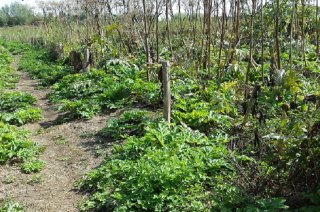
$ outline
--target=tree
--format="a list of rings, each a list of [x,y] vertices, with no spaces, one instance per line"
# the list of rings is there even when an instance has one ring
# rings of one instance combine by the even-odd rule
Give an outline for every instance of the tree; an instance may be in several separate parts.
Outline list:
[[[0,17],[0,25],[10,25],[10,26],[19,25],[31,24],[33,20],[34,20],[37,18],[33,15],[33,11],[32,10],[29,6],[16,2],[9,5],[5,5],[5,6],[1,8]]]

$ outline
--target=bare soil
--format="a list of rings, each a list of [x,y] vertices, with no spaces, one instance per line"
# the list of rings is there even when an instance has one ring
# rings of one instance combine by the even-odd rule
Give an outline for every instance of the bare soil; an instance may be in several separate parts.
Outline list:
[[[0,202],[6,200],[13,200],[24,205],[25,211],[78,211],[78,207],[79,203],[85,200],[86,196],[77,192],[74,188],[74,183],[82,177],[86,173],[98,166],[101,162],[105,154],[103,150],[109,151],[111,144],[99,137],[95,136],[95,133],[105,127],[106,121],[110,118],[118,115],[119,111],[108,115],[98,116],[90,120],[80,120],[59,124],[57,121],[62,114],[56,110],[47,97],[50,90],[46,88],[38,89],[38,81],[32,79],[24,72],[17,71],[21,78],[20,82],[16,85],[16,90],[30,93],[38,99],[35,106],[42,109],[44,118],[41,121],[23,126],[24,129],[30,130],[32,134],[31,139],[46,148],[44,152],[40,157],[46,164],[44,170],[36,174],[23,174],[20,170],[19,164],[7,164],[0,167]],[[20,59],[18,55],[13,65],[16,70]]]

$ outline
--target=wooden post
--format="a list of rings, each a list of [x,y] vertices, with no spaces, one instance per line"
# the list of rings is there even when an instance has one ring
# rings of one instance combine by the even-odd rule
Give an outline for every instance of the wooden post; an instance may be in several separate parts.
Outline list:
[[[170,124],[171,114],[171,99],[170,80],[170,65],[168,61],[163,61],[162,63],[161,61],[162,67],[162,75],[163,93],[164,110],[163,115],[165,120]]]
[[[84,67],[84,72],[89,72],[90,70],[90,52],[89,48],[86,48],[84,54],[84,65],[83,69]]]

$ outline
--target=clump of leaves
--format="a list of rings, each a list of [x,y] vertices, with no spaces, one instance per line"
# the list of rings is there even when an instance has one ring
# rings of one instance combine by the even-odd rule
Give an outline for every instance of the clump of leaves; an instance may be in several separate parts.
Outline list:
[[[42,161],[36,158],[32,158],[27,160],[22,164],[21,168],[23,172],[29,174],[29,173],[40,172],[44,167],[45,163]]]
[[[5,202],[0,204],[0,212],[20,212],[24,211],[24,206],[19,203],[12,201],[5,201]]]
[[[5,92],[0,94],[0,120],[7,123],[17,125],[22,125],[26,123],[37,121],[41,119],[42,117],[42,113],[41,109],[37,108],[33,108],[32,106],[36,100],[32,95],[27,93],[13,92]]]
[[[118,118],[111,119],[107,124],[107,127],[101,130],[99,134],[105,137],[110,137],[114,139],[119,140],[127,138],[127,137],[135,135],[136,136],[142,136],[145,132],[145,127],[147,124],[155,119],[155,118],[151,116],[153,115],[151,112],[143,110],[135,110],[137,109],[133,110],[126,111]]]
[[[87,99],[81,100],[72,101],[64,99],[64,100],[59,101],[60,107],[59,105],[59,110],[67,112],[66,117],[72,119],[76,119],[80,118],[89,119],[100,112],[101,110],[99,104],[95,101],[91,99]]]
[[[26,107],[28,108],[23,108],[13,112],[14,113],[1,113],[0,116],[0,120],[7,123],[20,126],[21,125],[28,123],[37,121],[42,119],[42,110],[38,108]]]
[[[0,110],[3,111],[11,112],[16,110],[17,109],[29,106],[35,103],[36,99],[30,94],[29,93],[11,92],[5,92],[0,94]]]
[[[16,161],[27,162],[31,158],[37,158],[44,149],[31,141],[28,137],[28,132],[19,130],[14,126],[13,126],[0,122],[0,163],[4,163],[8,161]],[[23,167],[25,165],[22,165],[22,169]],[[36,168],[34,171],[38,170]]]

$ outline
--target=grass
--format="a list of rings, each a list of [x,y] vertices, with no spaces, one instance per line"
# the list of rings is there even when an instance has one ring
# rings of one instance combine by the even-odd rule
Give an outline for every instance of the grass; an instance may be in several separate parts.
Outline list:
[[[65,138],[61,135],[54,137],[55,143],[57,145],[64,145],[68,144],[68,140],[65,139],[67,138]]]

